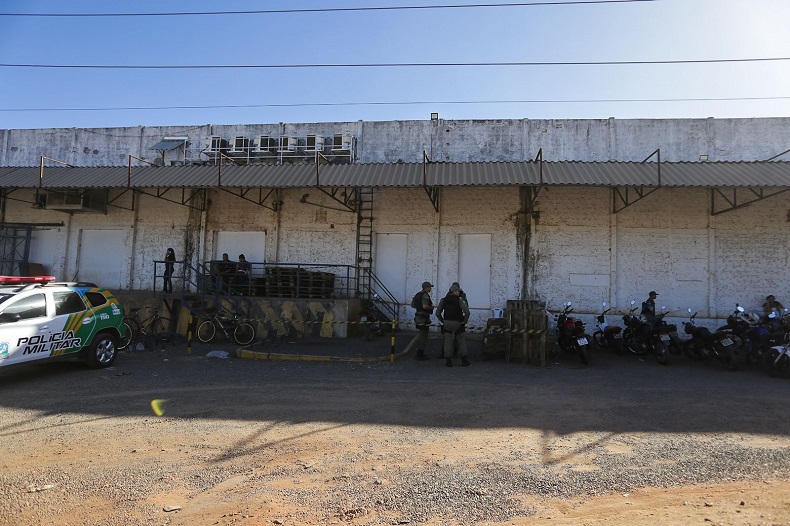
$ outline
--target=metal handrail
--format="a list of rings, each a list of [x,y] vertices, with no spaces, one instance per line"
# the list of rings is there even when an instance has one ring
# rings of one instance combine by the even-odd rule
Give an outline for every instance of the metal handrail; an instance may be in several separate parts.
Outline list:
[[[268,290],[260,296],[271,297],[330,297],[344,299],[360,298],[372,301],[392,319],[398,321],[401,304],[374,273],[367,269],[345,264],[297,263],[276,263],[250,262],[251,272],[243,277],[235,273],[221,283],[216,267],[220,260],[211,260],[200,262],[193,266],[184,261],[167,262],[163,260],[154,260],[154,294],[160,293],[166,263],[172,263],[175,269],[171,277],[174,293],[184,299],[187,294],[197,294],[200,305],[206,305],[206,296],[219,296],[241,310],[241,298],[257,296],[260,289],[265,286]],[[290,280],[284,290],[270,289],[277,286],[276,281],[279,274],[285,274]],[[315,285],[318,273],[326,273],[325,280],[332,276],[331,286],[326,282]],[[362,278],[363,274],[369,278],[370,287]],[[194,314],[201,314],[193,309],[183,301]],[[260,279],[266,280],[265,284]]]

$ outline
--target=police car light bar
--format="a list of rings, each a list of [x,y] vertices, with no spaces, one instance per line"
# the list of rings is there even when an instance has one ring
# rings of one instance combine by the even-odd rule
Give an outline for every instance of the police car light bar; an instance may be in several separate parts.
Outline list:
[[[0,284],[19,284],[42,283],[51,282],[56,280],[56,276],[0,276]]]

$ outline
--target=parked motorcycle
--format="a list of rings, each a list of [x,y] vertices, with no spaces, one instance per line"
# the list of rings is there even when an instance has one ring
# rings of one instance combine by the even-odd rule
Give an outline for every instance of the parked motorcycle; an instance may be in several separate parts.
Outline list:
[[[770,376],[775,377],[790,378],[790,333],[788,333],[784,343],[770,348],[763,356],[763,367]]]
[[[780,343],[784,333],[779,333],[778,337],[771,338],[769,329],[760,321],[760,316],[755,313],[747,313],[743,307],[736,303],[736,307],[732,314],[728,316],[726,325],[718,328],[717,331],[723,331],[730,332],[739,337],[742,342],[744,359],[747,364],[752,363],[762,363],[764,354],[771,346]]]
[[[597,330],[593,333],[592,338],[593,342],[600,348],[610,348],[616,353],[620,355],[624,354],[625,350],[625,345],[623,341],[622,328],[618,326],[610,325],[607,323],[605,315],[612,309],[607,307],[607,302],[602,302],[603,310],[601,314],[596,317]]]
[[[585,325],[582,321],[569,316],[573,311],[571,307],[571,301],[563,303],[564,311],[555,317],[557,334],[557,339],[559,347],[568,354],[577,354],[583,364],[589,364],[589,345],[591,337],[585,333]]]
[[[628,316],[628,326],[624,335],[626,347],[633,353],[638,355],[653,354],[661,365],[667,365],[671,342],[670,329],[675,327],[665,323],[663,319],[668,312],[664,312],[665,306],[661,307],[662,312],[656,315],[653,322],[645,321],[633,314],[636,309],[633,305],[636,301],[632,300],[632,308]]]
[[[738,370],[742,364],[741,354],[742,340],[736,335],[727,331],[718,331],[714,333],[704,327],[696,327],[694,319],[698,313],[691,314],[692,310],[688,308],[688,312],[690,316],[689,321],[683,323],[685,333],[690,335],[691,339],[684,342],[684,351],[688,357],[694,360],[710,360],[714,358],[719,359],[729,370]]]

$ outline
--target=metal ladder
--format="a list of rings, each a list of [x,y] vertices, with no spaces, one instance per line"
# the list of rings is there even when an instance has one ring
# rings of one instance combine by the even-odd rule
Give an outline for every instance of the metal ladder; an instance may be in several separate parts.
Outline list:
[[[359,270],[358,280],[358,292],[366,299],[370,299],[373,293],[371,278],[373,263],[372,252],[373,238],[373,188],[366,187],[358,190],[357,224],[356,255],[357,266]]]

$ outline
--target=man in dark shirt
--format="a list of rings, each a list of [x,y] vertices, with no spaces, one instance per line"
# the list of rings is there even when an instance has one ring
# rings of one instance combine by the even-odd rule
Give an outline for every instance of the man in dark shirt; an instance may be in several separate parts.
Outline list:
[[[462,359],[462,366],[470,366],[465,339],[465,326],[470,316],[470,312],[467,303],[461,296],[461,288],[453,283],[448,293],[439,303],[436,313],[437,319],[442,325],[444,356],[448,367],[453,367],[452,356],[454,347],[456,344]]]
[[[655,305],[655,300],[658,295],[656,291],[650,291],[648,299],[642,303],[641,315],[645,317],[646,321],[652,323],[655,319],[656,312]]]

